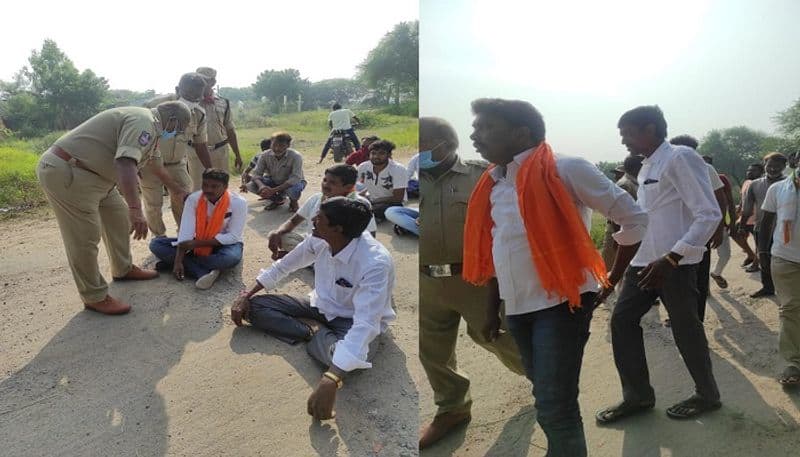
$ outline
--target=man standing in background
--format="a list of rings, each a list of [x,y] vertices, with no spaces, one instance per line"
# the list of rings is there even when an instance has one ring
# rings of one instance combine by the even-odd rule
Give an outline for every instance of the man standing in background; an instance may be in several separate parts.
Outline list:
[[[209,67],[198,67],[197,72],[206,78],[206,87],[203,98],[199,105],[205,110],[207,122],[208,146],[213,168],[222,169],[230,174],[229,157],[229,145],[235,156],[234,164],[236,171],[240,172],[243,165],[234,124],[229,100],[215,95],[214,90],[216,83],[216,70]],[[192,176],[193,181],[197,178]]]

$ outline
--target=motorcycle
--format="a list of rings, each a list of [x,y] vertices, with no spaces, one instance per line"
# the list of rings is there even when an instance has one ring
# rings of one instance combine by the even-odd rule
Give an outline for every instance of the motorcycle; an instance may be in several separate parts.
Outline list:
[[[334,162],[339,163],[343,161],[354,149],[351,140],[344,130],[337,130],[333,132],[331,140],[331,147],[333,154]]]

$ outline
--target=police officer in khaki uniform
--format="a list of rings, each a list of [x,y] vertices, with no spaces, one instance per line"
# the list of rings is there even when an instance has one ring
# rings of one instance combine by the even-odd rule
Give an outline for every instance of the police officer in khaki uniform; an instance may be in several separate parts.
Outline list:
[[[134,239],[144,239],[147,234],[147,225],[142,211],[138,193],[137,171],[157,155],[157,143],[160,137],[168,136],[184,129],[189,122],[190,113],[186,106],[178,102],[169,102],[152,109],[136,107],[115,108],[101,112],[58,139],[41,157],[37,167],[37,176],[52,207],[61,232],[69,264],[80,295],[87,308],[106,314],[124,314],[130,310],[130,306],[108,295],[108,286],[100,272],[97,259],[99,241],[103,239],[111,264],[114,279],[142,280],[155,278],[158,272],[140,269],[132,263],[129,234],[134,232]],[[163,168],[155,172],[159,175],[167,176]]]
[[[187,169],[187,157],[193,157],[206,164],[208,168],[212,168],[206,145],[205,113],[199,104],[205,89],[205,79],[197,73],[187,73],[182,76],[174,94],[157,97],[147,102],[145,106],[152,108],[163,102],[178,100],[190,107],[191,119],[185,131],[172,138],[159,142],[160,162],[168,172],[170,179],[183,191],[180,193],[170,192],[170,206],[176,224],[180,223],[184,202],[183,197],[185,193],[198,190],[193,182]],[[145,213],[150,230],[155,237],[166,236],[166,228],[162,218],[163,194],[162,180],[148,169],[141,172],[141,188],[145,206]]]
[[[513,372],[522,375],[524,371],[519,353],[513,338],[502,330],[496,335],[484,336],[489,321],[499,319],[499,316],[488,316],[486,312],[490,288],[470,285],[461,279],[463,235],[467,204],[473,188],[488,165],[482,161],[462,161],[456,153],[458,139],[453,127],[442,118],[424,117],[419,119],[420,173],[420,237],[419,258],[421,271],[419,280],[420,296],[420,317],[419,340],[420,359],[433,389],[438,410],[434,421],[420,431],[420,449],[430,446],[456,427],[470,420],[471,399],[469,392],[469,380],[464,373],[458,370],[455,351],[461,318],[467,322],[469,336],[477,343],[494,354]]]
[[[224,170],[230,173],[229,160],[229,144],[235,156],[235,168],[237,172],[241,172],[243,164],[239,148],[229,100],[215,95],[214,90],[216,83],[216,70],[209,67],[198,67],[197,72],[206,78],[206,87],[203,99],[200,104],[205,110],[207,122],[208,140],[208,147],[213,167]]]

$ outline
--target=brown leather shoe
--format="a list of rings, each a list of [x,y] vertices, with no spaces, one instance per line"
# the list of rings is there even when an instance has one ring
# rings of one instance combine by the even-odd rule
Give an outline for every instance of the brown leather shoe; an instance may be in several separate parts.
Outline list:
[[[85,303],[85,308],[90,310],[109,315],[117,315],[129,313],[131,306],[108,295],[102,300],[94,303]]]
[[[441,414],[435,417],[431,423],[420,431],[419,448],[421,450],[432,445],[440,440],[448,434],[471,420],[471,412],[465,412],[459,413],[453,412]]]
[[[148,270],[142,269],[134,265],[131,269],[125,276],[121,277],[115,277],[114,281],[133,280],[148,280],[156,278],[160,274],[155,270]]]

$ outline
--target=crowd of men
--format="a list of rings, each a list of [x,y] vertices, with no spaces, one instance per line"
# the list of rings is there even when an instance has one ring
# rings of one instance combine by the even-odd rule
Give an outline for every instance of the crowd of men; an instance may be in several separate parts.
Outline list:
[[[113,316],[131,311],[131,305],[111,296],[98,264],[98,246],[102,238],[109,256],[114,280],[154,280],[164,270],[179,280],[192,278],[198,290],[210,289],[221,275],[242,262],[249,201],[241,193],[251,192],[267,202],[264,209],[271,212],[286,204],[292,216],[269,235],[267,245],[248,249],[270,249],[273,261],[256,279],[253,288],[243,292],[232,306],[231,319],[240,327],[245,321],[287,343],[306,342],[309,354],[326,368],[308,402],[308,413],[318,419],[331,419],[337,391],[348,372],[369,367],[380,336],[395,317],[391,299],[394,285],[394,262],[387,249],[374,238],[379,221],[397,220],[396,233],[407,233],[407,214],[394,215],[393,210],[414,210],[404,207],[409,177],[407,169],[391,159],[395,146],[391,141],[370,136],[360,145],[349,123],[353,114],[336,103],[330,117],[331,135],[344,128],[359,147],[348,162],[326,168],[320,191],[301,201],[306,185],[302,154],[291,147],[293,138],[288,132],[276,132],[261,142],[261,149],[242,175],[240,194],[230,189],[232,150],[234,170],[241,171],[243,164],[229,100],[215,95],[216,71],[206,66],[181,76],[174,94],[156,97],[141,107],[120,107],[101,112],[59,138],[41,157],[36,174],[54,211],[76,286],[86,309]],[[286,275],[305,267],[314,267],[315,287],[307,296],[269,294]],[[149,248],[157,260],[154,269],[141,268],[132,263],[130,233],[136,241],[145,239],[152,232]],[[178,231],[169,237],[162,213],[165,190]],[[408,230],[414,233],[418,212]]]
[[[721,398],[713,370],[703,323],[710,279],[721,289],[730,286],[722,274],[730,258],[731,238],[745,251],[748,272],[761,271],[763,287],[750,296],[757,298],[777,294],[781,323],[779,349],[787,367],[777,380],[784,385],[800,385],[800,229],[796,223],[800,183],[796,170],[786,177],[787,156],[772,152],[748,168],[739,208],[734,204],[732,179],[714,170],[712,158],[698,155],[698,141],[686,134],[667,140],[667,121],[658,106],[640,106],[624,113],[618,121],[619,134],[629,153],[612,180],[584,159],[555,154],[546,141],[543,117],[530,103],[518,100],[480,99],[473,101],[473,147],[486,161],[466,161],[457,156],[458,141],[454,128],[442,118],[420,118],[420,150],[432,150],[433,167],[420,167],[421,209],[426,215],[420,226],[420,358],[434,392],[437,411],[433,420],[420,429],[420,450],[429,447],[471,419],[470,381],[457,365],[455,349],[462,318],[472,340],[495,355],[512,372],[526,375],[532,384],[538,423],[547,437],[549,457],[586,457],[587,450],[578,398],[579,375],[593,311],[603,301],[612,306],[611,335],[613,354],[621,385],[622,400],[595,413],[597,424],[606,425],[653,409],[657,397],[650,382],[641,319],[656,303],[664,305],[676,345],[695,385],[687,398],[665,409],[670,419],[692,419],[720,408]],[[590,239],[591,209],[607,217],[605,240],[600,253]],[[711,269],[711,250],[718,252],[718,262]],[[754,234],[756,250],[747,241]]]

